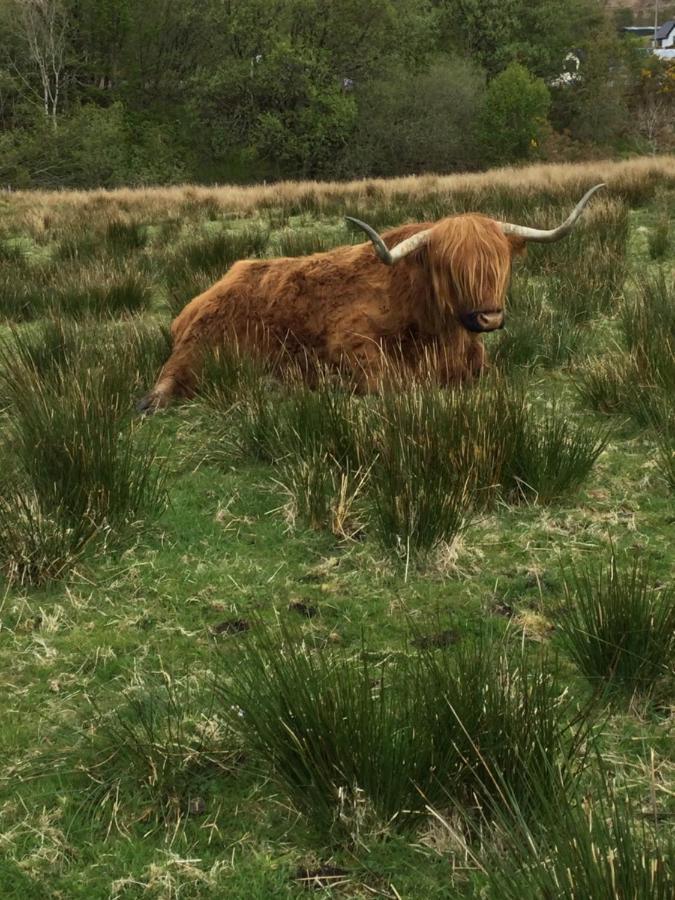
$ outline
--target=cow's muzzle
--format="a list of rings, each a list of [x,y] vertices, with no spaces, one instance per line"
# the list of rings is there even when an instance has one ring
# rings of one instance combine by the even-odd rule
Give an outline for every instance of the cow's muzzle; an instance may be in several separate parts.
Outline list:
[[[489,332],[503,328],[505,320],[505,316],[503,311],[487,311],[475,310],[460,315],[461,322],[467,330],[477,333]]]

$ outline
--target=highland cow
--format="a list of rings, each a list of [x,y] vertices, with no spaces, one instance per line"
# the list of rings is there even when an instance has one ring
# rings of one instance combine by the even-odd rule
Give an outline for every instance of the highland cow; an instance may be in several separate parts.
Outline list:
[[[385,361],[396,358],[412,369],[429,353],[439,362],[436,373],[440,383],[455,383],[479,374],[485,362],[482,334],[504,327],[505,301],[513,255],[523,252],[528,241],[552,242],[570,233],[591,196],[602,186],[598,184],[586,193],[565,222],[555,229],[543,230],[500,222],[479,214],[461,214],[432,223],[403,225],[379,235],[368,225],[356,219],[348,219],[366,233],[372,243],[346,246],[300,258],[257,259],[237,261],[216,285],[189,302],[172,324],[173,349],[153,389],[139,404],[140,410],[151,411],[166,406],[175,396],[191,396],[195,391],[206,354],[228,343],[241,351],[272,358],[283,348],[285,358],[313,358],[324,364],[348,369],[357,388],[367,391],[378,389]]]

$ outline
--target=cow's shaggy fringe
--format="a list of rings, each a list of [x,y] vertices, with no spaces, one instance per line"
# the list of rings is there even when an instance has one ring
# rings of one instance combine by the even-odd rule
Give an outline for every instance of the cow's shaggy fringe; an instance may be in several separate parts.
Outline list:
[[[550,660],[530,661],[524,651],[507,652],[505,646],[485,636],[464,643],[452,657],[430,651],[415,655],[397,655],[379,663],[364,652],[356,659],[326,647],[308,645],[284,629],[279,636],[260,625],[240,653],[229,654],[218,688],[230,724],[267,775],[271,776],[292,804],[306,815],[310,827],[329,840],[354,843],[371,832],[408,831],[426,817],[428,804],[447,804],[449,796],[488,809],[502,806],[508,790],[534,813],[532,783],[550,791],[571,788],[584,762],[579,750],[586,728],[583,714],[571,725],[574,714],[568,698],[556,687]]]
[[[624,694],[650,695],[665,684],[671,693],[675,684],[675,593],[662,585],[651,572],[649,558],[638,555],[631,559],[620,559],[613,545],[608,559],[585,567],[568,566],[565,572],[565,605],[559,617],[559,633],[568,652],[582,672],[596,684],[603,682]]]

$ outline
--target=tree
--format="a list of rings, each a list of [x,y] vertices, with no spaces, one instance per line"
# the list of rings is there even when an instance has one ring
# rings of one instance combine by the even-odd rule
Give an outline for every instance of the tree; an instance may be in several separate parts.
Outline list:
[[[547,116],[550,104],[549,92],[543,80],[532,75],[523,66],[512,62],[506,69],[490,82],[481,119],[482,145],[484,149],[484,164],[503,164],[512,163],[525,159],[535,151],[547,122]]]
[[[36,68],[41,86],[44,114],[56,127],[56,120],[62,95],[67,41],[68,23],[67,12],[62,0],[17,0],[20,27],[31,59]]]
[[[358,117],[344,164],[344,174],[351,177],[360,175],[389,176],[475,168],[479,158],[477,126],[485,95],[485,77],[481,69],[467,60],[440,58],[428,70],[411,74],[402,66],[357,89]]]

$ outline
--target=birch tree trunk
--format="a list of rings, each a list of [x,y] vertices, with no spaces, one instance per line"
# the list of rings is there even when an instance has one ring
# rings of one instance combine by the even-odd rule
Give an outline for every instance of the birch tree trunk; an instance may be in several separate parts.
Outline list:
[[[67,27],[67,14],[62,0],[17,0],[21,28],[31,60],[35,66],[40,80],[44,113],[56,128],[64,76]]]

